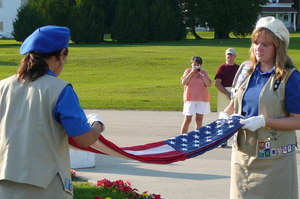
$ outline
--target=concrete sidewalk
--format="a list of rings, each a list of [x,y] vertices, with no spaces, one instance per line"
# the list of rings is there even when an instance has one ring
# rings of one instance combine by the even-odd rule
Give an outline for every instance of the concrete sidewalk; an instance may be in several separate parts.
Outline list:
[[[202,155],[191,159],[166,165],[162,165],[142,163],[137,161],[121,159],[103,155],[96,154],[96,165],[94,168],[80,169],[76,169],[77,175],[87,179],[93,183],[105,178],[111,180],[116,180],[121,179],[130,181],[133,187],[138,189],[140,193],[147,191],[151,193],[161,194],[162,198],[167,199],[229,199],[230,177],[230,165],[231,147],[226,148],[217,148]],[[138,145],[167,139],[176,136],[180,134],[180,127],[183,120],[183,116],[181,112],[141,111],[126,111],[104,110],[84,110],[88,113],[99,113],[106,126],[106,130],[104,137],[121,147]],[[204,125],[217,119],[218,114],[214,112],[204,116]],[[299,169],[300,161],[299,151],[297,151],[298,165]],[[192,123],[190,129],[194,128]]]

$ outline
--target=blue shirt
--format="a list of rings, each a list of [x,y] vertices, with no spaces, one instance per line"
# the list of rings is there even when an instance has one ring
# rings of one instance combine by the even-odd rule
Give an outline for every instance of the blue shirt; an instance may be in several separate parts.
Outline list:
[[[57,103],[53,111],[54,116],[57,122],[58,121],[63,126],[66,131],[68,136],[73,137],[87,132],[91,130],[91,128],[87,121],[87,118],[83,110],[80,106],[80,104],[77,96],[75,92],[70,84],[68,84],[63,90],[60,95],[57,101]],[[56,74],[52,71],[48,70],[47,74],[56,77]]]
[[[247,118],[253,116],[258,116],[258,111],[259,95],[262,89],[267,82],[271,74],[275,72],[274,68],[268,72],[262,72],[257,65],[253,73],[251,78],[247,89],[245,92],[242,102],[242,115]],[[286,112],[291,113],[300,114],[300,76],[298,72],[294,71],[289,78],[286,84],[285,95],[285,102]]]

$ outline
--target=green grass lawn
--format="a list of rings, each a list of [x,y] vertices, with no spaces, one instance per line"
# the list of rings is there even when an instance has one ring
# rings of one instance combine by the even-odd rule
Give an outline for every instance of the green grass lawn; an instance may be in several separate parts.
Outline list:
[[[225,60],[224,55],[226,48],[233,47],[237,50],[237,54],[236,63],[239,64],[243,61],[248,59],[249,55],[248,51],[250,46],[250,41],[249,37],[243,38],[236,38],[224,40],[213,40],[213,33],[210,32],[206,33],[199,33],[203,40],[194,40],[190,34],[186,40],[170,42],[131,44],[122,44],[109,42],[109,36],[106,42],[95,45],[80,45],[70,44],[69,49],[69,55],[63,72],[59,78],[69,81],[73,86],[81,102],[82,108],[117,109],[150,110],[160,110],[177,111],[182,110],[182,97],[183,87],[179,81],[185,69],[190,67],[189,61],[191,57],[196,55],[203,57],[203,66],[208,72],[213,84],[209,89],[211,96],[211,107],[212,111],[216,111],[216,98],[217,90],[214,84],[214,76],[217,69]],[[19,53],[20,43],[13,40],[0,40],[0,80],[15,73],[22,57]],[[290,45],[288,52],[294,61],[298,69],[300,65],[300,33],[292,33]]]

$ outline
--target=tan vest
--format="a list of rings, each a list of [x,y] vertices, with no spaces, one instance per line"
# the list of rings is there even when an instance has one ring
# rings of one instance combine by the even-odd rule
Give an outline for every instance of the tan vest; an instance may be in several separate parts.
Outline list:
[[[56,175],[59,174],[64,185],[66,191],[71,192],[70,177],[70,170],[69,149],[67,135],[61,124],[54,119],[53,112],[58,98],[61,92],[68,83],[55,77],[49,75],[45,75],[26,85],[17,83],[17,76],[15,75],[0,81],[0,179],[4,179],[20,183],[26,183],[46,188]]]
[[[270,158],[288,154],[295,151],[296,141],[296,134],[294,130],[288,131],[282,131],[269,128],[259,128],[255,133],[245,130],[240,130],[237,135],[236,146],[240,150],[246,153],[251,156],[254,156],[258,158]],[[271,118],[280,118],[289,116],[285,109],[285,91],[286,83],[290,75],[295,69],[291,69],[287,74],[282,80],[277,90],[274,90],[275,78],[275,74],[272,74],[264,87],[262,88],[259,99],[259,104],[258,115],[262,114],[266,117]],[[251,75],[249,75],[241,85],[235,94],[234,100],[235,102],[234,112],[237,114],[241,114],[242,110],[242,102],[243,96],[248,86],[250,79]],[[269,152],[264,150],[269,149]]]
[[[233,99],[233,97],[242,83],[244,82],[246,77],[248,76],[247,72],[250,67],[250,61],[244,61],[240,66],[237,71],[233,80],[231,91],[231,99]]]

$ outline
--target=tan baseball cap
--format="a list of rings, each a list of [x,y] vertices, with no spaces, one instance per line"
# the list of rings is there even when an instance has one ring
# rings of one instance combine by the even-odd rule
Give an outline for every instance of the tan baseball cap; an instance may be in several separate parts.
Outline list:
[[[228,54],[232,54],[236,55],[236,50],[233,48],[228,48],[225,53],[225,55]]]

